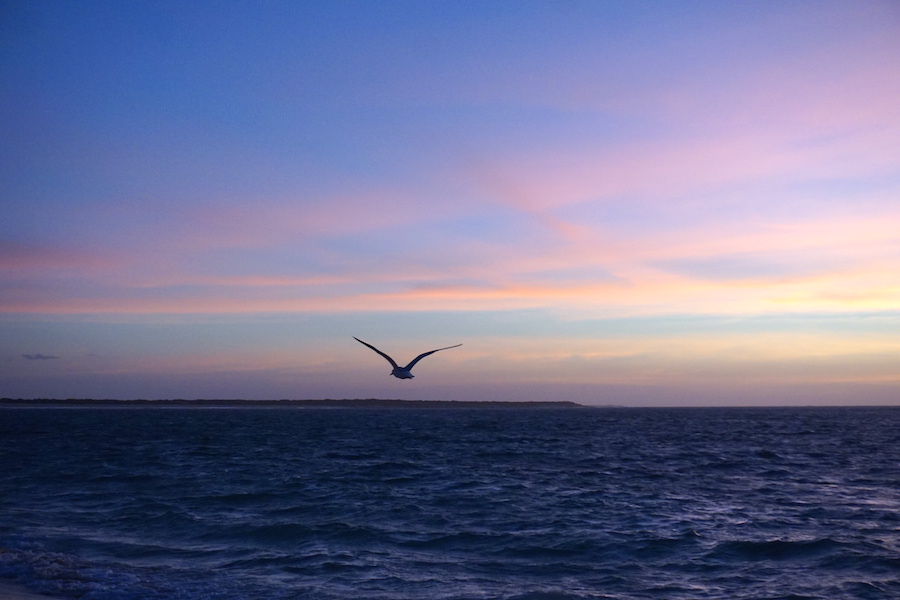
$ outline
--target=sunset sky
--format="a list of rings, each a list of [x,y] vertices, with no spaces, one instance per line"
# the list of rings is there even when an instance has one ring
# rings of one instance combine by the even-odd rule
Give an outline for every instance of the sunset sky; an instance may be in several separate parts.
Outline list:
[[[773,1],[307,2],[34,2],[5,2],[0,14],[0,396],[18,398],[382,398],[472,400],[570,400],[590,405],[900,404],[900,5],[895,1]],[[370,342],[404,363],[425,350],[463,343],[419,362],[410,381],[389,378],[390,365],[351,336]]]

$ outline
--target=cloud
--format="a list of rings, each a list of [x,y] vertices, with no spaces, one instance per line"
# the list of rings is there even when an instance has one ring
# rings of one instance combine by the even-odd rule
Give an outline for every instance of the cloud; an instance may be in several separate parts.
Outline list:
[[[88,251],[81,247],[67,246],[50,242],[35,243],[4,240],[0,240],[0,272],[30,272],[52,270],[66,270],[74,272],[92,272],[115,264],[113,260],[97,252]]]
[[[699,279],[725,282],[730,281],[762,280],[775,281],[801,277],[818,271],[827,272],[826,265],[810,264],[784,257],[767,257],[751,254],[740,254],[669,260],[662,260],[652,264],[664,270]]]
[[[46,355],[39,353],[34,354],[22,354],[22,358],[23,357],[28,360],[47,360],[58,359],[61,357],[50,355]]]

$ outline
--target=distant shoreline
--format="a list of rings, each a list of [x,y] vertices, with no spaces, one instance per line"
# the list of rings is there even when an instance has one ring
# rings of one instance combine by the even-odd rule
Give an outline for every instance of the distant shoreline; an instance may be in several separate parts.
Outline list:
[[[130,400],[104,399],[22,399],[0,398],[0,406],[25,407],[105,407],[128,408],[171,408],[175,407],[214,408],[374,408],[429,409],[486,408],[515,409],[562,408],[584,408],[584,406],[573,402],[563,401],[471,401],[376,399],[343,399],[269,400],[215,399],[170,399],[148,400],[144,399]]]

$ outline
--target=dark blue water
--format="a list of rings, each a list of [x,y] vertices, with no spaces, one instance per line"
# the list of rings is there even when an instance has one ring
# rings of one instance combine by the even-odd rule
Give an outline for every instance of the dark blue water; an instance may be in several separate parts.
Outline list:
[[[578,599],[900,598],[900,409],[573,409],[569,410],[179,409],[62,409],[0,408],[0,578],[15,579],[38,591],[87,600],[376,599],[480,599],[555,600]]]

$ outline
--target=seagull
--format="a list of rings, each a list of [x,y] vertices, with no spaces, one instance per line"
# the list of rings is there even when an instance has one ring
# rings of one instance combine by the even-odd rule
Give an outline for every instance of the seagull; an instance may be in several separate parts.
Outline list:
[[[411,374],[411,369],[423,358],[436,352],[461,346],[461,344],[429,351],[421,354],[404,367],[400,367],[390,356],[371,345],[359,339],[354,337],[355,340],[368,347],[386,359],[393,367],[391,374],[395,377],[402,379],[411,379],[415,377]]]

